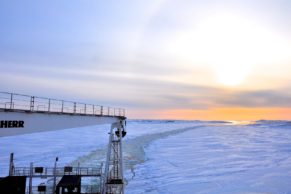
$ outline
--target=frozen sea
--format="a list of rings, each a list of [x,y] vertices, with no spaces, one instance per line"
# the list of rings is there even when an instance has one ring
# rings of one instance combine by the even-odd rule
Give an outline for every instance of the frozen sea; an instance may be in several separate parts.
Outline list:
[[[153,194],[192,194],[196,193],[227,194],[291,194],[291,122],[285,121],[258,121],[250,123],[185,121],[159,121],[142,120],[138,121],[129,121],[127,127],[128,132],[124,144],[124,150],[125,176],[127,181],[126,194],[140,194],[144,193]],[[7,137],[0,138],[0,175],[5,176],[8,172],[9,153],[14,152],[16,160],[16,166],[28,166],[30,162],[46,166],[53,166],[54,157],[59,156],[59,165],[74,164],[79,162],[85,166],[92,165],[105,161],[105,154],[108,137],[109,125],[101,125],[88,127]]]

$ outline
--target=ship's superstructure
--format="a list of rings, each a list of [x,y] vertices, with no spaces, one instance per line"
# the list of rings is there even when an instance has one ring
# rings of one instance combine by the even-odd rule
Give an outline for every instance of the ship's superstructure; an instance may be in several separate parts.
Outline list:
[[[12,153],[10,157],[9,176],[0,179],[0,190],[8,194],[44,193],[49,194],[80,193],[124,194],[123,164],[122,155],[122,139],[126,134],[126,123],[125,110],[120,108],[115,108],[54,99],[31,96],[2,92],[0,92],[0,137],[30,133],[55,130],[101,124],[111,124],[106,160],[105,165],[97,164],[93,167],[71,166],[57,167],[58,158],[56,158],[55,164],[51,167],[34,166],[32,162],[29,167],[18,167],[14,165],[14,157]],[[33,180],[38,178],[47,179],[46,184],[41,184],[34,187]],[[82,178],[91,177],[95,181],[90,185],[82,185]]]

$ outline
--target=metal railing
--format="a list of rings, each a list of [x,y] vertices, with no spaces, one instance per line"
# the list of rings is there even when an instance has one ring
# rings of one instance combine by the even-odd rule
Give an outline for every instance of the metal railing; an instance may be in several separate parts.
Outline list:
[[[11,110],[21,110],[33,112],[41,112],[56,113],[79,114],[85,115],[106,116],[120,116],[125,117],[125,109],[121,108],[117,108],[98,105],[88,104],[70,101],[48,98],[32,96],[25,95],[5,92],[0,92],[0,109]]]
[[[51,167],[49,168],[40,167],[36,167],[32,169],[29,167],[15,167],[13,170],[13,176],[26,176],[31,177],[29,176],[36,177],[51,177],[56,176],[60,177],[66,175],[72,175],[91,176],[101,176],[102,174],[102,165],[98,167],[58,167],[55,169]],[[37,171],[36,168],[41,169],[41,171]]]
[[[81,194],[92,194],[101,193],[101,185],[81,185],[80,190],[81,188]],[[38,191],[38,186],[32,186],[32,192],[30,193],[35,194],[51,194],[53,193],[53,189],[52,186],[49,186],[44,184],[46,188],[45,191]],[[26,189],[25,193],[28,194],[29,194],[29,187],[26,187]]]

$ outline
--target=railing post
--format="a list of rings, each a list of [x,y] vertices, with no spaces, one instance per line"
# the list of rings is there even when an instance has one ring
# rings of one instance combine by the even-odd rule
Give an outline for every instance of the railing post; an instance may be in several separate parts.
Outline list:
[[[95,105],[93,105],[93,115],[95,115]]]
[[[35,97],[33,96],[31,96],[30,107],[30,111],[33,111],[34,109],[34,105]]]
[[[64,106],[64,100],[62,100],[62,104],[61,111],[63,114]]]
[[[11,93],[10,100],[10,109],[14,108],[13,107],[13,93]]]
[[[54,178],[53,181],[53,194],[55,194],[56,190],[56,173],[57,165],[58,157],[56,157],[55,164],[54,165],[53,178]]]
[[[32,194],[32,184],[33,170],[33,164],[31,161],[30,166],[29,181],[29,194]]]
[[[86,103],[84,106],[84,114],[86,114]]]
[[[9,171],[9,176],[13,176],[14,172],[13,174],[14,168],[14,155],[12,152],[10,155]]]
[[[75,115],[76,111],[76,102],[74,102],[74,111],[73,109]]]
[[[51,99],[49,99],[48,104],[48,112],[50,112]]]
[[[110,107],[108,107],[108,116],[110,116]]]
[[[103,106],[101,106],[101,110],[100,113],[102,117],[103,114]]]
[[[78,162],[78,164],[77,175],[80,175],[80,162]]]

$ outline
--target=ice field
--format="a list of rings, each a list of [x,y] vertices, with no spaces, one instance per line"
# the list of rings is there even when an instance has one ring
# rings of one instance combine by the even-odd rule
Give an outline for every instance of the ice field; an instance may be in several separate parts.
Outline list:
[[[263,193],[282,194],[291,193],[291,122],[285,121],[260,121],[249,123],[209,122],[193,121],[156,121],[137,120],[128,122],[126,138],[124,140],[124,162],[126,170],[125,175],[127,181],[126,192],[131,194],[148,193],[154,194],[159,193],[163,194],[196,193],[255,194]],[[105,155],[108,138],[109,125],[102,125],[41,133],[0,138],[0,172],[1,176],[7,175],[8,171],[9,152],[14,152],[17,166],[28,166],[30,161],[45,166],[53,166],[54,158],[59,156],[59,165],[80,163],[85,166],[90,166],[105,161]]]

